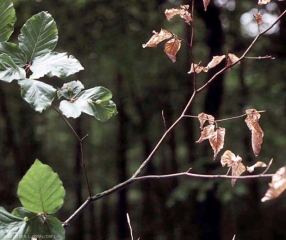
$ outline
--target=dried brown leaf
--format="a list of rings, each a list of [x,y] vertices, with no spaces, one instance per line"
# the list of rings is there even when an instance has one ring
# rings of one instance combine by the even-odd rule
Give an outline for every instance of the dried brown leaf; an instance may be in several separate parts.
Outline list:
[[[269,3],[271,0],[258,0],[258,4],[260,5]]]
[[[269,184],[269,188],[262,199],[260,200],[263,202],[274,199],[281,195],[281,194],[286,188],[286,166],[284,166],[277,171],[272,178],[272,182],[270,183]]]
[[[232,168],[232,176],[240,176],[244,171],[245,173],[246,168],[245,167],[241,161],[236,161],[238,162],[234,162]],[[236,181],[238,180],[236,179],[232,179],[231,182],[232,187],[234,186]]]
[[[167,55],[172,61],[173,62],[177,61],[176,60],[176,55],[180,48],[181,44],[181,40],[180,40],[176,37],[173,38],[166,42],[165,46],[164,51]]]
[[[262,24],[263,23],[262,16],[260,13],[256,13],[258,14],[254,14],[254,17],[258,25]]]
[[[220,55],[222,56],[213,56],[212,60],[208,63],[207,67],[206,67],[208,70],[218,65],[225,57],[225,55]]]
[[[223,167],[226,165],[228,167],[232,167],[233,163],[236,162],[242,161],[242,158],[239,156],[234,156],[236,155],[229,150],[226,150],[222,156],[221,159],[222,168]]]
[[[246,111],[247,117],[245,120],[246,123],[252,134],[252,148],[255,155],[256,156],[258,156],[259,152],[260,152],[264,134],[263,131],[259,125],[258,120],[259,122],[260,116],[260,115],[257,110],[253,109],[247,109]]]
[[[198,143],[201,143],[203,141],[211,138],[214,133],[214,127],[216,126],[212,125],[207,125],[209,126],[204,127],[202,131],[201,130],[201,135],[199,139],[200,140],[195,141]]]
[[[231,167],[232,169],[232,176],[240,176],[246,169],[244,165],[242,163],[242,159],[239,155],[235,156],[236,155],[229,150],[226,150],[222,156],[221,159],[221,163],[224,168],[225,164],[227,167]],[[232,179],[231,182],[231,184],[233,187],[237,179]]]
[[[232,64],[238,61],[239,59],[235,54],[229,53],[228,54],[228,58],[231,64]]]
[[[214,156],[213,159],[214,161],[218,153],[223,147],[224,143],[225,131],[226,131],[225,128],[218,127],[214,133],[209,139],[209,141],[211,145],[214,152]]]
[[[200,129],[202,129],[205,122],[208,121],[210,125],[214,124],[215,119],[212,115],[208,115],[208,114],[201,112],[203,113],[198,114],[198,119],[200,123]]]
[[[170,9],[166,9],[165,12],[166,18],[170,21],[174,16],[179,15],[180,15],[181,18],[184,19],[187,24],[191,24],[190,23],[192,20],[191,14],[188,12],[189,6],[190,5],[180,5],[181,9],[173,9],[175,8]]]
[[[191,68],[189,72],[187,73],[190,74],[194,72],[199,73],[203,71],[206,72],[209,70],[205,67],[203,66],[201,66],[198,64],[191,64]]]
[[[252,173],[253,172],[255,168],[260,167],[267,167],[267,165],[263,162],[259,161],[257,162],[253,165],[249,167],[248,166],[246,167],[248,172]]]
[[[207,8],[210,2],[210,0],[203,0],[204,10],[207,11]]]
[[[150,47],[157,47],[158,44],[163,41],[172,37],[173,37],[173,34],[170,32],[166,30],[162,29],[161,30],[158,34],[156,31],[153,31],[153,35],[147,43],[142,45],[143,48]]]

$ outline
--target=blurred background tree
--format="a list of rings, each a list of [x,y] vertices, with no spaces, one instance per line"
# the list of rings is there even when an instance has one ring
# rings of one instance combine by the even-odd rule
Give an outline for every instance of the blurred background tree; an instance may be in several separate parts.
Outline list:
[[[180,114],[192,92],[192,77],[186,73],[190,70],[190,48],[183,43],[174,65],[163,52],[163,45],[155,49],[142,49],[142,43],[146,43],[154,30],[167,29],[189,41],[191,28],[178,18],[168,22],[164,15],[165,8],[177,7],[181,4],[190,4],[190,1],[164,0],[151,1],[137,0],[122,1],[86,0],[14,0],[18,20],[14,35],[15,42],[24,22],[32,15],[42,11],[50,12],[57,23],[59,31],[59,43],[56,50],[69,52],[79,60],[86,69],[67,79],[46,79],[58,88],[66,81],[80,79],[85,87],[104,86],[112,91],[120,114],[105,123],[99,123],[94,118],[83,115],[78,120],[68,119],[80,135],[90,134],[84,141],[85,157],[94,195],[127,179],[149,154],[165,130],[162,111],[168,128]],[[67,228],[67,239],[131,239],[125,215],[129,213],[135,237],[146,240],[183,239],[229,240],[236,233],[236,239],[285,239],[286,235],[284,229],[286,205],[285,196],[263,204],[259,201],[267,188],[268,179],[240,181],[232,189],[228,180],[209,180],[181,178],[176,179],[144,181],[96,202]],[[80,163],[79,152],[76,140],[57,113],[49,109],[40,114],[33,111],[21,98],[16,84],[0,84],[0,153],[2,157],[0,172],[0,187],[1,205],[11,211],[19,202],[16,195],[16,185],[36,158],[51,165],[61,178],[67,191],[66,200],[59,217],[63,221],[87,198],[87,192]],[[249,108],[267,111],[262,116],[261,125],[265,132],[263,147],[258,159],[267,162],[273,157],[274,161],[271,172],[285,164],[285,140],[286,132],[284,128],[286,104],[285,66],[286,62],[285,40],[286,22],[285,17],[270,33],[260,39],[249,55],[256,56],[273,55],[277,60],[245,60],[214,81],[205,92],[198,96],[188,113],[195,115],[204,111],[219,118],[239,115]],[[257,1],[213,0],[207,12],[203,11],[202,1],[196,1],[194,50],[195,62],[207,63],[213,56],[231,52],[239,56],[247,47],[257,32],[257,28],[253,15],[257,10]],[[225,174],[218,160],[214,161],[208,143],[194,144],[200,134],[197,121],[185,118],[168,137],[145,170],[143,174],[165,174],[185,171],[192,166],[193,172],[205,174]],[[230,149],[251,164],[255,161],[249,142],[250,133],[242,118],[221,123],[227,130],[225,149]],[[266,25],[272,22],[285,7],[285,3],[274,1],[260,9]],[[204,83],[219,67],[207,74],[202,73],[197,76],[199,85]]]

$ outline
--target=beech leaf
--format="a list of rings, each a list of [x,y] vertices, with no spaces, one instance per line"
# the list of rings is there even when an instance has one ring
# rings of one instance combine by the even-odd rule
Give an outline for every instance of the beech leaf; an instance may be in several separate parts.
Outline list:
[[[260,5],[269,3],[271,0],[258,0],[258,4]]]
[[[218,153],[223,147],[224,144],[225,130],[226,132],[225,128],[218,127],[214,133],[209,139],[209,141],[211,145],[214,152],[214,156],[213,159],[214,161]]]
[[[201,66],[198,64],[191,64],[191,68],[189,72],[187,73],[190,74],[194,72],[199,73],[203,71],[206,72],[209,70],[205,67],[203,66]]]
[[[213,56],[212,60],[208,63],[207,67],[206,67],[208,70],[218,65],[225,57],[225,55],[220,55],[222,56]]]
[[[202,129],[205,122],[208,121],[210,125],[214,124],[215,119],[212,115],[208,115],[208,114],[201,112],[203,113],[198,114],[198,119],[200,123],[200,129]]]
[[[230,62],[232,64],[238,61],[239,59],[235,54],[229,53],[228,54],[228,59]]]
[[[201,143],[203,141],[211,138],[214,133],[214,127],[216,126],[212,125],[207,125],[209,126],[204,127],[201,133],[201,135],[199,139],[200,140],[195,141],[198,143]]]
[[[262,16],[260,13],[256,13],[258,14],[254,14],[254,17],[258,25],[262,24],[263,23]]]
[[[286,166],[285,166],[281,168],[277,170],[277,171],[272,178],[272,182],[270,183],[269,184],[269,188],[262,199],[260,200],[263,202],[274,199],[281,195],[281,194],[286,188]]]
[[[253,172],[255,168],[260,167],[266,167],[267,165],[263,162],[259,161],[257,162],[253,165],[249,167],[248,166],[246,167],[248,172],[252,173]]]
[[[180,40],[176,37],[174,38],[173,38],[166,42],[165,46],[164,51],[167,55],[172,61],[173,62],[177,61],[176,60],[176,55],[180,48],[181,44],[181,40]]]
[[[226,150],[222,156],[221,159],[221,163],[224,168],[224,166],[231,167],[232,169],[232,176],[240,176],[246,169],[244,165],[242,163],[242,159],[239,155],[235,156],[236,155],[229,150]],[[234,186],[237,179],[232,179],[231,181],[231,185]]]
[[[258,120],[259,122],[260,116],[260,115],[256,109],[247,109],[246,111],[247,117],[245,120],[246,123],[252,134],[252,148],[255,155],[257,157],[261,149],[261,147],[263,140],[263,135],[264,135],[263,131],[259,125]]]
[[[167,39],[169,39],[174,36],[173,35],[172,33],[166,30],[162,29],[161,30],[158,34],[157,32],[153,30],[153,35],[147,43],[142,45],[143,48],[150,47],[157,47],[158,44],[163,41]]]
[[[192,20],[191,14],[188,12],[189,6],[190,5],[180,5],[181,9],[173,9],[175,8],[170,9],[166,9],[165,12],[166,18],[170,21],[174,16],[179,15],[180,15],[181,18],[184,19],[187,24],[191,24],[190,23]]]
[[[203,0],[204,10],[207,11],[207,8],[210,2],[210,0]]]

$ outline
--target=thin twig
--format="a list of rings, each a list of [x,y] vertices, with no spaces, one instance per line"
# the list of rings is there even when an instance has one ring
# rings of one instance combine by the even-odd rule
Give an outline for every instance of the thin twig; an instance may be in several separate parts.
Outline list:
[[[127,214],[127,221],[129,226],[131,238],[131,240],[133,240],[133,234],[131,225],[129,215],[127,212],[126,216]]]
[[[163,122],[165,129],[166,132],[167,128],[167,127],[164,115],[164,111],[162,109],[162,116]]]
[[[79,143],[80,149],[81,158],[81,162],[84,172],[86,182],[89,195],[90,198],[92,195],[91,189],[88,176],[86,167],[84,159],[83,146],[82,141],[89,135],[86,135],[82,138],[80,137],[72,126],[59,110],[56,107],[52,106],[51,106],[61,117],[67,125],[71,130],[76,137]]]
[[[264,169],[266,170],[261,173],[264,174],[268,171],[268,170],[272,164],[273,160],[273,157],[269,162],[269,163],[266,169]]]
[[[273,60],[275,59],[275,57],[267,55],[262,57],[261,56],[255,57],[245,57],[245,59],[249,59],[260,60],[268,59]]]

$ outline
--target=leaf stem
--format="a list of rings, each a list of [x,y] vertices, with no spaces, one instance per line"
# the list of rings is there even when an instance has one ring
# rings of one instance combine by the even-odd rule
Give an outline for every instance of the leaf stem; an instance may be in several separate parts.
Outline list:
[[[80,137],[72,126],[59,110],[56,107],[52,106],[51,106],[61,117],[67,125],[71,130],[76,137],[79,143],[80,149],[81,159],[81,163],[84,170],[85,179],[87,186],[89,197],[93,196],[92,195],[91,189],[88,176],[86,167],[84,159],[83,145],[82,143],[84,139],[88,136],[88,134],[86,135],[82,138]]]

